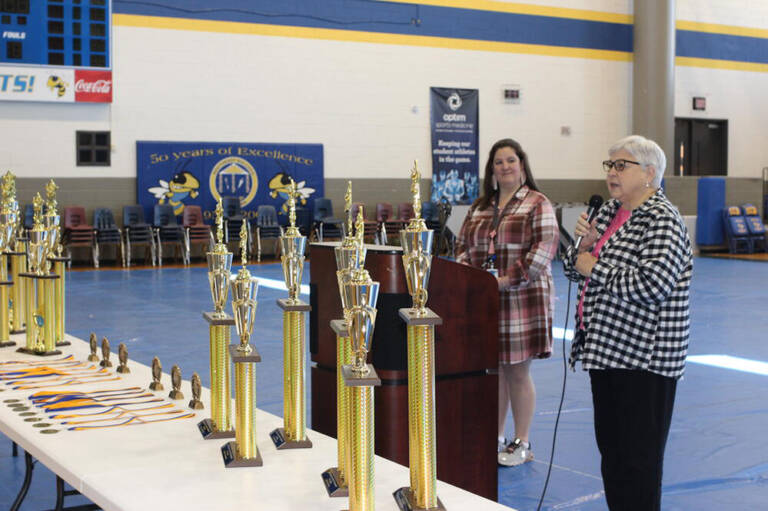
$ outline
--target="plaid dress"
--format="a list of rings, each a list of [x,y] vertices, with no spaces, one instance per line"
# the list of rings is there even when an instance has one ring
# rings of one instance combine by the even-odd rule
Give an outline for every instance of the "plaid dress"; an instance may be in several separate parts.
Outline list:
[[[554,288],[551,270],[551,262],[556,253],[559,237],[558,224],[551,204],[544,195],[523,185],[499,214],[499,221],[494,245],[497,257],[496,264],[500,276],[509,276],[511,288],[500,292],[499,363],[517,363],[533,358],[546,358],[551,356]],[[482,210],[471,207],[459,232],[457,243],[457,262],[481,268],[487,259],[489,246],[489,235],[492,225],[495,206]]]

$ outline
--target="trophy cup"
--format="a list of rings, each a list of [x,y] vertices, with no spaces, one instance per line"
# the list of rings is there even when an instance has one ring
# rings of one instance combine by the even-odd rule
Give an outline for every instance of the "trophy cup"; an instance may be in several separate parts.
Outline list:
[[[348,321],[348,329],[352,347],[353,357],[352,363],[342,368],[342,374],[349,393],[349,432],[346,471],[346,478],[349,494],[349,511],[371,511],[375,508],[374,481],[374,398],[373,387],[382,385],[372,365],[366,363],[375,324],[379,283],[372,281],[367,271],[361,268],[355,271],[350,280],[343,288],[349,308]]]
[[[56,349],[55,328],[56,315],[55,306],[54,281],[60,277],[47,273],[48,237],[50,231],[45,228],[42,222],[42,212],[43,200],[38,192],[33,200],[34,206],[34,225],[29,234],[28,249],[29,273],[20,273],[25,281],[26,318],[28,318],[26,330],[26,347],[20,348],[16,351],[42,356],[55,355],[62,353]]]
[[[345,211],[347,222],[346,234],[340,246],[334,248],[337,267],[337,277],[344,319],[331,320],[330,324],[337,337],[337,466],[330,468],[321,474],[322,479],[329,497],[348,497],[348,488],[346,478],[346,465],[349,434],[349,393],[342,374],[342,367],[351,364],[353,360],[348,328],[349,308],[344,291],[344,285],[349,282],[354,271],[362,269],[364,265],[366,250],[363,244],[363,217],[359,209],[356,236],[352,236],[352,223],[351,210],[352,198],[351,181],[349,181],[345,198]]]
[[[236,277],[230,281],[233,315],[240,342],[229,346],[230,356],[235,366],[235,440],[227,443],[221,449],[225,467],[229,468],[240,467],[262,466],[263,462],[257,446],[256,427],[256,395],[255,368],[261,357],[249,342],[252,332],[257,303],[258,279],[252,277],[246,267],[247,229],[244,221],[241,231],[240,243],[243,265]]]
[[[433,231],[427,229],[424,221],[421,217],[420,176],[416,161],[411,172],[411,191],[413,195],[414,217],[406,228],[400,232],[403,251],[403,260],[408,290],[413,300],[413,308],[399,309],[399,315],[407,324],[408,392],[409,400],[409,452],[410,486],[398,489],[393,495],[401,511],[420,510],[445,510],[436,493],[435,415],[434,388],[435,384],[434,363],[434,326],[442,324],[442,318],[425,306],[428,297],[427,288],[431,268]]]
[[[57,249],[61,252],[60,221],[60,217],[57,213],[56,191],[58,187],[52,179],[46,186],[46,212],[43,218],[43,224],[48,233],[46,244],[47,257],[46,266],[46,273],[50,273],[50,266],[53,262],[53,273],[59,277],[54,282],[55,332],[56,346],[69,346],[71,342],[64,340],[65,332],[65,284],[66,277],[65,272],[66,264],[71,258],[54,254]]]
[[[305,372],[306,363],[305,356],[305,313],[310,310],[310,305],[298,299],[303,271],[306,237],[302,236],[296,226],[295,200],[297,196],[296,182],[291,179],[288,202],[290,224],[285,233],[280,239],[282,252],[281,259],[285,283],[289,293],[289,299],[278,299],[277,304],[283,311],[283,345],[284,427],[275,429],[269,435],[277,449],[312,448],[312,443],[306,435]]]
[[[197,426],[204,439],[235,438],[231,415],[231,389],[229,345],[231,340],[231,327],[236,322],[224,310],[227,301],[229,290],[230,271],[234,255],[228,251],[224,242],[222,202],[219,198],[216,208],[216,230],[218,241],[212,251],[207,253],[208,275],[210,290],[214,306],[214,312],[204,312],[203,317],[209,324],[210,374],[211,387],[210,398],[210,417],[203,420]]]
[[[7,347],[16,346],[15,342],[10,340],[10,334],[11,312],[9,306],[9,292],[14,282],[8,280],[8,255],[6,254],[16,227],[18,206],[15,200],[11,174],[7,172],[2,180],[2,203],[0,207],[0,347]]]
[[[3,177],[3,189],[6,189],[11,202],[11,210],[16,214],[16,224],[9,237],[6,255],[10,258],[11,264],[12,285],[10,291],[11,296],[10,303],[11,328],[10,334],[25,333],[26,304],[25,295],[25,285],[19,274],[27,272],[27,255],[24,245],[28,239],[20,237],[22,230],[22,221],[18,203],[15,198],[16,194],[15,176],[9,171]]]

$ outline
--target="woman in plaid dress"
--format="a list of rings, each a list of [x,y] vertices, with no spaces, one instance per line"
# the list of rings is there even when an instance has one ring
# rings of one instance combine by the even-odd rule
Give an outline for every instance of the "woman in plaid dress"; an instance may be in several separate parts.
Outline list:
[[[535,388],[530,375],[530,361],[535,358],[547,358],[551,355],[554,287],[551,272],[551,262],[556,253],[559,236],[558,224],[550,202],[538,189],[533,178],[527,156],[518,142],[510,139],[504,139],[495,143],[491,149],[485,168],[483,195],[471,207],[460,230],[457,243],[457,262],[493,271],[497,276],[500,293],[499,354],[499,441],[503,448],[498,457],[499,463],[508,466],[515,466],[534,459],[529,440],[529,432],[535,406]],[[506,414],[511,404],[515,428],[514,440],[508,444],[504,438]]]

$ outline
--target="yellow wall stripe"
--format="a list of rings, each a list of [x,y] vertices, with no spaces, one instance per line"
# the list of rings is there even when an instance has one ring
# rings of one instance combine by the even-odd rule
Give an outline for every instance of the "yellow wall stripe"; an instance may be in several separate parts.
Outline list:
[[[241,34],[359,42],[468,50],[514,53],[618,61],[632,61],[632,54],[628,52],[527,44],[424,36],[419,36],[383,33],[331,29],[206,20],[118,14],[113,14],[113,24],[119,26]]]
[[[730,70],[741,71],[764,72],[768,73],[768,64],[736,61],[712,59],[685,57],[676,57],[675,62],[677,66],[697,67]]]
[[[505,2],[494,0],[387,0],[391,2],[442,7],[469,9],[496,12],[500,12],[554,17],[593,21],[629,24],[633,24],[633,16],[628,14],[622,14],[588,10],[545,6],[511,2]]]
[[[764,29],[707,23],[679,20],[676,23],[676,29],[683,30],[694,31],[708,33],[720,34],[760,38],[768,38],[768,29]]]

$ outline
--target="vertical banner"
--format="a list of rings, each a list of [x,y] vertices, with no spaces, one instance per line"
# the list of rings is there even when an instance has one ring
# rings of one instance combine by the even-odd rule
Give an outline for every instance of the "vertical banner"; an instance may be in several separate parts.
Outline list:
[[[452,205],[471,204],[478,196],[479,190],[478,167],[478,102],[479,92],[475,89],[459,89],[430,87],[431,101],[432,184],[431,201],[438,202],[445,198]]]
[[[177,215],[181,215],[186,205],[200,205],[206,222],[211,223],[218,198],[228,196],[239,197],[244,216],[254,219],[259,205],[273,205],[277,210],[281,225],[287,221],[287,206],[289,177],[296,181],[301,195],[298,206],[312,209],[314,197],[323,197],[324,189],[323,162],[323,146],[319,144],[210,143],[202,142],[171,142],[137,141],[137,200],[144,208],[147,222],[152,223],[154,204],[171,204]]]

